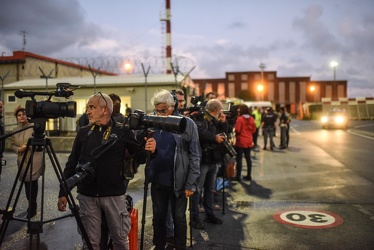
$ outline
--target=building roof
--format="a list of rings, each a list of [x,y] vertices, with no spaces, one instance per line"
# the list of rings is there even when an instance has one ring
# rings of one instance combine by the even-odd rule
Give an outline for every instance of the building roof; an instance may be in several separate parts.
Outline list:
[[[49,62],[51,62],[75,68],[83,69],[89,71],[90,71],[90,68],[86,66],[65,61],[47,57],[25,51],[14,51],[12,56],[1,56],[0,59],[0,64],[9,64],[24,63],[26,62],[26,58],[33,58],[44,61]],[[117,75],[117,74],[110,72],[109,72],[102,70],[95,69],[95,71],[105,75]]]
[[[120,86],[137,87],[141,87],[145,86],[145,76],[97,76],[95,83],[93,77],[80,77],[58,78],[48,78],[48,84],[49,88],[53,88],[58,83],[68,83],[79,86],[84,87],[94,87],[94,84],[99,87],[111,87]],[[181,83],[185,77],[179,73],[176,77],[172,74],[163,74],[159,75],[147,75],[147,85],[151,86],[164,85],[175,85],[175,82]],[[46,79],[29,79],[15,82],[4,85],[4,89],[12,90],[13,89],[46,89]]]

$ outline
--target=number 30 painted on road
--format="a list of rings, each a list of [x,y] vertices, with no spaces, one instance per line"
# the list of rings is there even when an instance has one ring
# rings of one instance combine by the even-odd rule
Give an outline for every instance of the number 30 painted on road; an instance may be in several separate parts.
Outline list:
[[[339,216],[330,212],[323,211],[317,210],[286,210],[284,211],[280,211],[273,215],[273,218],[279,222],[297,227],[318,229],[335,227],[340,225],[343,223],[343,219]]]

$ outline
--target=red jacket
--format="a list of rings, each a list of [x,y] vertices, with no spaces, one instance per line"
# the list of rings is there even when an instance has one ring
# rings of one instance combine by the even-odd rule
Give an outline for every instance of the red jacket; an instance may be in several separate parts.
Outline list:
[[[236,141],[235,146],[242,148],[247,148],[252,147],[253,142],[253,138],[252,135],[256,130],[255,122],[254,121],[253,117],[247,114],[239,116],[236,121],[235,128]]]

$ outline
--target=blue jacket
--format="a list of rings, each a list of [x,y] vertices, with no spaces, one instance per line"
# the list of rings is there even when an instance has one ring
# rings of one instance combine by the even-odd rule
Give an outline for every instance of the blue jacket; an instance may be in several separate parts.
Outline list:
[[[186,190],[196,191],[197,185],[196,181],[200,173],[200,168],[201,150],[200,146],[198,133],[196,124],[191,118],[185,117],[187,122],[186,131],[182,134],[177,134],[173,133],[176,145],[174,155],[174,192],[176,196],[180,196]],[[154,171],[158,171],[155,168]]]

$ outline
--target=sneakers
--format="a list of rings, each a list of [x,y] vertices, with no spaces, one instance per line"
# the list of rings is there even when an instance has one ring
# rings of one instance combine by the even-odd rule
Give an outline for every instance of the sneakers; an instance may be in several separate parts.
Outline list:
[[[198,216],[194,217],[191,220],[190,225],[195,228],[198,229],[204,229],[204,224],[203,224]]]
[[[210,216],[206,216],[204,220],[204,222],[210,223],[213,224],[222,224],[223,222],[223,221],[214,215]]]

